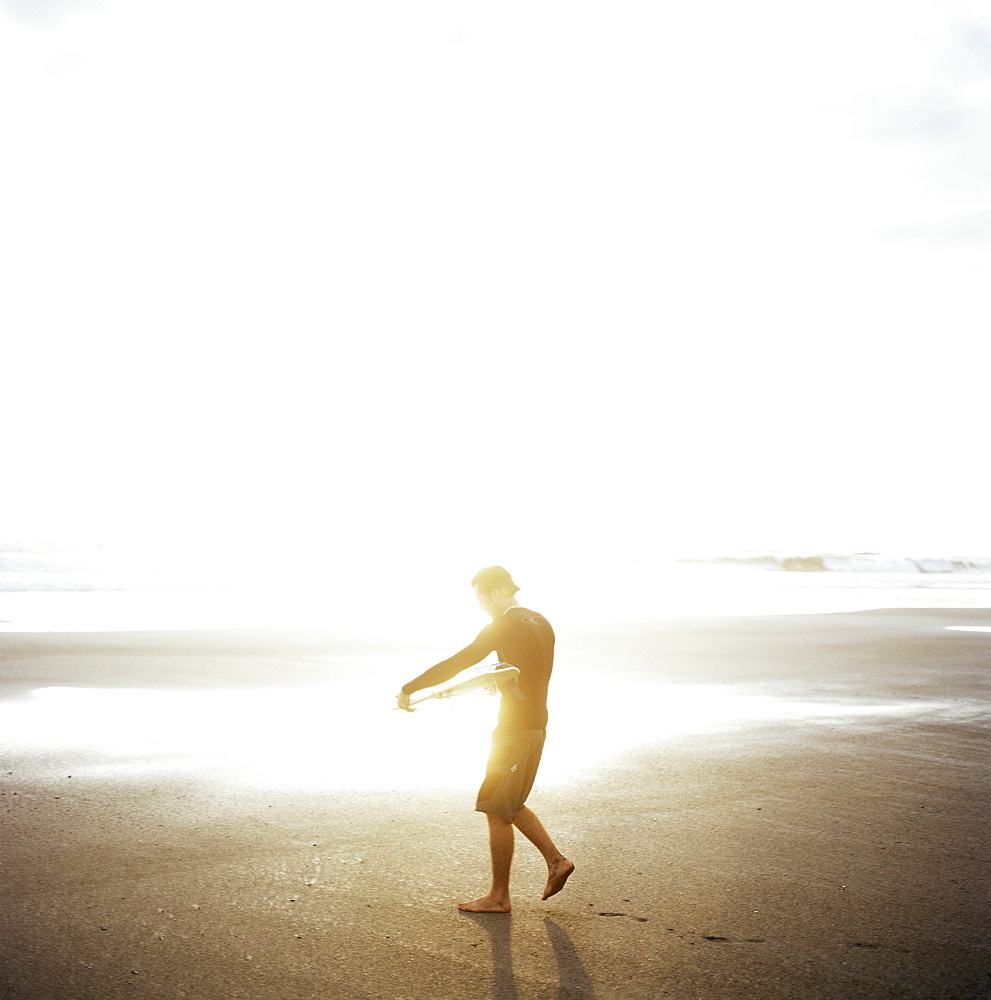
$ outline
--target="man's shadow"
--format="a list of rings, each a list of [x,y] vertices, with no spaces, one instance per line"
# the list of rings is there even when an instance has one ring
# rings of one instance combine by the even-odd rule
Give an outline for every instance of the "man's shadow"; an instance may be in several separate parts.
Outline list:
[[[512,944],[512,914],[465,914],[489,934],[492,957],[493,978],[491,1000],[517,1000],[518,996],[513,969]],[[544,917],[544,925],[554,953],[558,974],[558,1000],[580,1000],[594,997],[593,984],[567,932],[550,918]]]
[[[511,944],[512,914],[486,914],[466,913],[465,915],[489,934],[492,958],[493,977],[492,984],[492,1000],[517,1000],[518,996],[514,977]]]
[[[552,920],[546,916],[543,921],[555,955],[558,968],[558,1000],[577,1000],[577,998],[594,997],[593,984],[567,932]]]

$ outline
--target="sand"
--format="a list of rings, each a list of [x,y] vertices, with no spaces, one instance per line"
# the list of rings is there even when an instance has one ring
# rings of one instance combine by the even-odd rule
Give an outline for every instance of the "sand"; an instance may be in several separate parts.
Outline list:
[[[154,767],[98,766],[90,754],[5,740],[0,809],[3,852],[2,996],[15,1000],[150,998],[499,998],[672,998],[676,1000],[914,998],[953,1000],[991,996],[989,852],[988,633],[947,631],[947,626],[988,625],[987,611],[940,609],[769,618],[674,621],[587,629],[560,635],[559,660],[587,671],[607,667],[611,685],[687,682],[871,706],[916,703],[920,709],[825,720],[781,717],[642,742],[606,758],[583,779],[536,789],[530,801],[579,868],[563,892],[541,903],[544,868],[529,844],[518,843],[512,915],[465,915],[454,905],[486,890],[484,819],[471,811],[474,789],[251,788],[187,768],[180,754],[158,753]],[[67,685],[185,689],[304,684],[373,653],[375,645],[328,634],[261,631],[216,633],[12,634],[3,637],[3,697],[14,707],[40,686]],[[421,668],[413,649],[403,678]]]

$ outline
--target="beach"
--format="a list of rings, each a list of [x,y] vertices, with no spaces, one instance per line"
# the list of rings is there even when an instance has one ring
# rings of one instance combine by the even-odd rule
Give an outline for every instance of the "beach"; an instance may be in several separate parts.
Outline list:
[[[115,1000],[120,997],[532,1000],[593,997],[601,1000],[762,998],[959,1000],[991,996],[988,691],[990,635],[987,610],[943,607],[779,616],[678,619],[561,629],[552,693],[547,760],[530,802],[578,869],[564,892],[542,903],[543,863],[530,845],[518,837],[511,915],[465,915],[455,905],[487,889],[486,824],[472,809],[488,733],[475,723],[492,705],[484,698],[430,705],[411,717],[389,711],[396,687],[439,657],[432,646],[312,630],[224,630],[96,633],[8,633],[2,636],[2,982],[9,1000]]]

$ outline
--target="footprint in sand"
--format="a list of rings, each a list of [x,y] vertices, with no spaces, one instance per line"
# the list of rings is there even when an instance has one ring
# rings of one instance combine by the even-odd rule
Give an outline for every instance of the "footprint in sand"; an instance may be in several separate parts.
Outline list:
[[[719,936],[712,936],[704,935],[703,940],[720,943],[765,943],[765,939],[737,939]]]
[[[595,915],[608,917],[621,916],[629,916],[628,914],[620,912],[599,912]],[[638,922],[647,922],[649,918],[646,918],[631,916],[632,919]]]

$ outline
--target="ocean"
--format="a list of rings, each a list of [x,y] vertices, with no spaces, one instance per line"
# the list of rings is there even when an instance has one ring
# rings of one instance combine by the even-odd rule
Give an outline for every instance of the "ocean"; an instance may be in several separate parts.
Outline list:
[[[161,551],[95,544],[23,543],[0,545],[0,632],[114,631],[235,628],[322,628],[381,637],[419,637],[459,627],[469,633],[483,622],[467,584],[471,570],[446,564],[418,566],[413,579],[383,560],[371,559],[360,565],[295,553],[280,559],[243,552],[238,559],[202,558],[187,551]],[[524,587],[520,598],[563,625],[717,616],[802,614],[908,607],[991,608],[991,557],[792,553],[735,553],[702,557],[652,558],[638,556],[585,558],[578,562],[534,559],[513,571]]]

